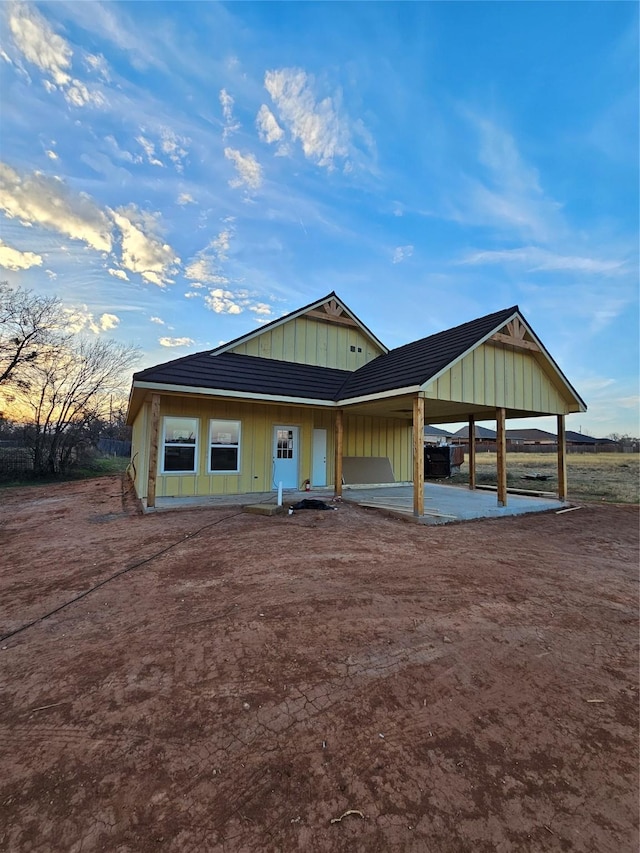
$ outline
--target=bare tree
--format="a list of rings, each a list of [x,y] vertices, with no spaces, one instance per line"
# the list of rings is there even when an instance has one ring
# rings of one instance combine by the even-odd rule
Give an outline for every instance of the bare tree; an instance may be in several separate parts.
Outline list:
[[[113,340],[92,340],[70,335],[41,350],[36,358],[24,365],[24,374],[20,384],[15,389],[15,398],[29,413],[25,426],[26,441],[33,454],[35,474],[57,475],[65,472],[80,458],[82,451],[94,445],[101,425],[108,416],[113,396],[120,396],[129,380],[131,369],[139,355],[137,348],[120,344]]]
[[[61,325],[62,317],[60,300],[55,297],[40,296],[27,289],[10,287],[7,282],[0,282],[0,385],[12,382],[19,384],[27,380],[22,376],[24,366],[34,362],[42,351],[43,347],[51,343],[52,338]]]

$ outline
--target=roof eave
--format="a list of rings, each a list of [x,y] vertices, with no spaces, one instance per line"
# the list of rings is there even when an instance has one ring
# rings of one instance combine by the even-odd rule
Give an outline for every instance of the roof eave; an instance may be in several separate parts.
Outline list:
[[[188,394],[211,397],[222,397],[270,403],[279,403],[298,405],[309,405],[321,407],[336,407],[336,400],[330,399],[279,394],[267,394],[202,386],[191,386],[169,383],[159,383],[147,381],[136,381],[131,389],[136,388],[160,392]]]

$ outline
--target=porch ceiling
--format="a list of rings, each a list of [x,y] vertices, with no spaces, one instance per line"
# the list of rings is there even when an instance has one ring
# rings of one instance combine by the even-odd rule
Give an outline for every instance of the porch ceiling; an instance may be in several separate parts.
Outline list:
[[[496,420],[496,409],[491,407],[455,402],[425,399],[425,422],[431,424],[460,422],[465,424],[472,414],[476,420]],[[345,414],[354,415],[386,417],[405,419],[411,423],[413,415],[413,404],[414,394],[401,395],[344,407]],[[533,411],[506,409],[506,418],[545,416],[545,413]]]

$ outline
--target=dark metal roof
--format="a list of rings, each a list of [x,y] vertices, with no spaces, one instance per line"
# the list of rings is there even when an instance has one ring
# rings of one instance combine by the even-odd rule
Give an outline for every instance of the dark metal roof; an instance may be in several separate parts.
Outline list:
[[[514,440],[519,439],[525,441],[531,441],[556,442],[557,438],[555,434],[536,428],[526,428],[524,429],[509,429],[505,430],[506,438],[509,440]]]
[[[566,430],[565,435],[566,441],[575,444],[586,444],[584,445],[615,443],[606,438],[596,438],[577,432],[569,430]]]
[[[452,432],[443,430],[440,428],[435,427],[431,425],[425,425],[424,430],[425,435],[442,436],[452,436],[453,434]]]
[[[134,373],[134,382],[147,382],[155,384],[272,395],[282,398],[304,398],[319,400],[343,401],[423,385],[451,365],[502,326],[520,310],[513,306],[402,346],[379,356],[355,371],[350,371],[244,355],[217,350],[211,350],[187,356]],[[563,374],[552,359],[548,356],[563,378]],[[482,428],[478,427],[476,435],[480,437]]]
[[[476,424],[474,427],[474,431],[476,440],[482,439],[491,440],[496,440],[498,434],[493,430]],[[453,438],[468,439],[469,437],[469,426],[464,426],[453,434]]]
[[[397,348],[376,358],[350,374],[341,391],[340,398],[347,399],[412,386],[419,386],[437,374],[470,349],[487,335],[502,325],[520,309],[516,306],[477,319]]]
[[[341,386],[349,375],[349,371],[230,353],[212,355],[209,350],[152,367],[134,374],[134,381],[150,382],[165,385],[175,385],[291,397],[334,400]]]

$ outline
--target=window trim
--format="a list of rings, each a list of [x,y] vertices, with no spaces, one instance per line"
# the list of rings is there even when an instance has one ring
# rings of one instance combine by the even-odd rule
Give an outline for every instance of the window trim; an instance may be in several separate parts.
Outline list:
[[[164,475],[176,475],[180,476],[197,475],[199,468],[199,443],[200,419],[197,417],[177,415],[163,415],[162,438],[162,448],[160,473]],[[167,446],[180,447],[188,447],[194,449],[194,467],[190,470],[165,470],[165,453]],[[171,419],[189,420],[194,422],[195,426],[195,443],[185,443],[171,442],[168,446],[166,440],[166,434],[167,422]]]
[[[235,475],[240,473],[241,469],[242,422],[240,419],[224,418],[209,418],[207,462],[207,473],[211,475]],[[237,464],[235,469],[231,470],[222,470],[212,469],[211,464],[211,451],[213,447],[220,448],[232,448],[237,450]],[[214,423],[227,423],[237,425],[238,435],[238,439],[237,444],[221,444],[217,443],[214,445],[212,441],[212,431]]]

